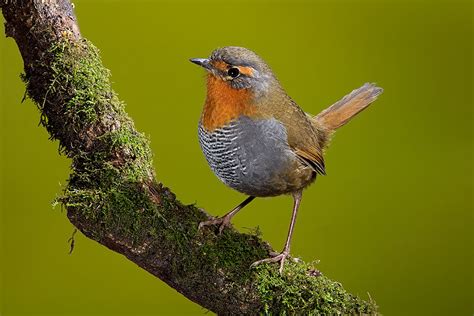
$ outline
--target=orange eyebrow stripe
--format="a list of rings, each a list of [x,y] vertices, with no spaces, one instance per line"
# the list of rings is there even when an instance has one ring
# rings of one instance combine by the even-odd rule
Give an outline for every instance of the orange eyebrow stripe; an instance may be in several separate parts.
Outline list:
[[[250,67],[245,66],[242,66],[238,67],[240,71],[240,73],[241,73],[247,76],[253,76],[253,69]]]

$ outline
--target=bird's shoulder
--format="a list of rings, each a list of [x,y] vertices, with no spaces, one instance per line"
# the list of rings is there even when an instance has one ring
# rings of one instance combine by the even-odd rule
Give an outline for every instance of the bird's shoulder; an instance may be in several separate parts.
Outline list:
[[[289,96],[279,97],[279,100],[273,100],[271,104],[262,107],[265,116],[271,116],[281,122],[286,129],[287,135],[288,145],[301,160],[305,164],[314,169],[314,171],[320,174],[325,174],[325,167],[323,155],[323,150],[319,138],[322,136],[318,134],[318,130],[315,129],[308,116]]]

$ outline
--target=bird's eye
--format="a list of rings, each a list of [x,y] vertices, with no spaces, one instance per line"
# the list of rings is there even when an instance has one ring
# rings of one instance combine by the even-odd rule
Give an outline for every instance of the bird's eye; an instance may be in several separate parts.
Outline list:
[[[235,78],[239,76],[240,74],[240,72],[238,68],[234,67],[230,68],[227,72],[227,73],[230,77]]]

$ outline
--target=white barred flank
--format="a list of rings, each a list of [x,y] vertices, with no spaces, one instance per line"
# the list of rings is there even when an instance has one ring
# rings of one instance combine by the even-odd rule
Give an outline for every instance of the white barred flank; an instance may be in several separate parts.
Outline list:
[[[236,145],[239,134],[236,122],[230,124],[210,132],[205,131],[200,121],[198,131],[200,144],[205,157],[210,167],[222,182],[231,187],[240,187],[240,178],[237,168],[246,169],[239,160],[238,153],[239,147]]]

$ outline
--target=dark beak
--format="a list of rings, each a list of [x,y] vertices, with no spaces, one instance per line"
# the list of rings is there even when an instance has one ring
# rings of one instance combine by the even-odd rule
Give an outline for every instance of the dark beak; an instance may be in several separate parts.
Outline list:
[[[191,61],[191,62],[200,66],[208,70],[211,70],[211,65],[209,59],[201,58],[193,58],[189,60]]]

